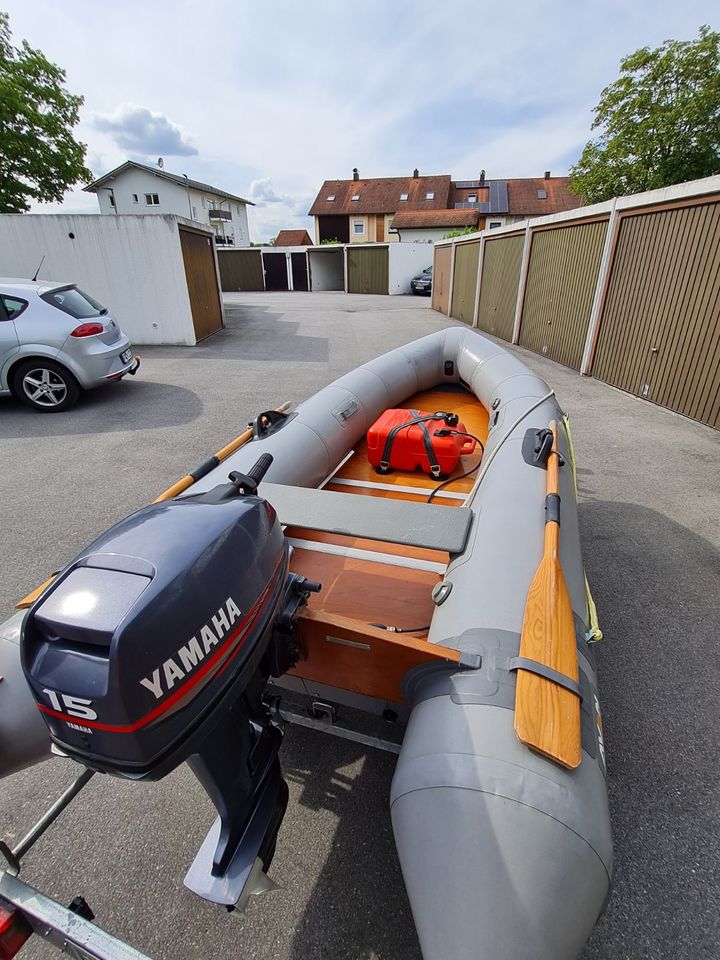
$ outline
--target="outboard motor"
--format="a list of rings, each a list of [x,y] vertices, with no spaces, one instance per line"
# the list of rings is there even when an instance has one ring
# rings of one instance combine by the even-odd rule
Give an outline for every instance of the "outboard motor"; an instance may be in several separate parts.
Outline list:
[[[230,482],[204,493],[147,506],[115,525],[75,558],[33,605],[24,621],[21,652],[24,671],[57,749],[90,768],[132,780],[158,780],[186,760],[216,806],[219,815],[186,878],[186,884],[203,897],[230,906],[237,902],[249,877],[269,867],[289,794],[277,758],[283,733],[261,698],[269,676],[284,673],[298,658],[292,626],[295,613],[320,586],[288,572],[289,549],[273,507],[255,493],[273,457],[264,453],[248,474],[230,473]]]

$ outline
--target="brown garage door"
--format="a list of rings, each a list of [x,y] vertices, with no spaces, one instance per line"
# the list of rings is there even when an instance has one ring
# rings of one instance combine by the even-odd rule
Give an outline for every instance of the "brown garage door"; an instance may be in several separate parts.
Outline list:
[[[623,217],[620,224],[616,252],[601,324],[592,375],[617,387],[715,427],[720,427],[720,206],[717,202]]]
[[[435,247],[432,286],[432,308],[447,315],[449,302],[449,279],[451,263],[452,247],[448,246]]]
[[[472,324],[476,299],[477,285],[477,275],[480,247],[480,241],[457,244],[455,255],[455,264],[453,276],[452,317],[468,324]]]
[[[196,339],[199,341],[222,328],[222,311],[215,264],[213,242],[206,234],[196,233],[183,227],[179,227],[180,240]]]
[[[519,341],[523,347],[579,370],[582,357],[607,229],[607,220],[554,228],[533,232]]]

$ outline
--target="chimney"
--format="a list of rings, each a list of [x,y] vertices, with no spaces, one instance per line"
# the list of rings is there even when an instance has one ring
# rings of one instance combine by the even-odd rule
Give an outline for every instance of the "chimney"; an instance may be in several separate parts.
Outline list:
[[[546,180],[550,179],[551,175],[551,171],[547,170],[546,170],[544,174],[544,179]]]
[[[419,172],[418,168],[415,168],[413,172],[413,176],[416,180],[419,176]]]
[[[484,185],[485,181],[486,172],[484,168],[480,172],[479,180],[480,186]]]
[[[358,182],[359,178],[359,172],[357,168],[353,168],[353,180]]]

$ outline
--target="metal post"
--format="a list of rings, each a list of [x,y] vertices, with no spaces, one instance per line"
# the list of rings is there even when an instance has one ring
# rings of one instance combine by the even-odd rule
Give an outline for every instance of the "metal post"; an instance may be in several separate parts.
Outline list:
[[[485,243],[484,232],[481,236],[476,282],[475,301],[472,323],[472,328],[477,328],[478,324],[480,296]]]
[[[523,304],[527,279],[531,240],[531,226],[528,220],[525,230],[525,235],[519,279],[512,339],[512,344],[518,344],[519,338]]]
[[[455,266],[456,242],[452,240],[451,245],[451,257],[449,277],[448,284],[449,284],[447,317],[450,317],[452,309],[453,289],[454,271]]]
[[[13,857],[19,862],[24,855],[45,832],[93,776],[95,772],[89,769],[85,769],[54,803],[12,850]]]
[[[613,198],[608,223],[606,235],[590,317],[580,368],[581,375],[589,376],[594,347],[597,336],[606,287],[611,265],[611,256],[614,244],[618,221],[617,206],[617,198]]]

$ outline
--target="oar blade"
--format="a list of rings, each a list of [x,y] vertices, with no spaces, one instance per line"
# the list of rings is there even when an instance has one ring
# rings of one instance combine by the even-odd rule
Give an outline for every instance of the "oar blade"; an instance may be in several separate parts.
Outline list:
[[[544,665],[576,681],[579,677],[574,623],[571,602],[557,553],[555,549],[546,552],[537,570],[528,594],[520,646],[520,656]],[[520,668],[517,672],[515,712],[515,730],[520,740],[532,749],[569,769],[577,768],[581,760],[580,699],[576,694],[551,680]]]

